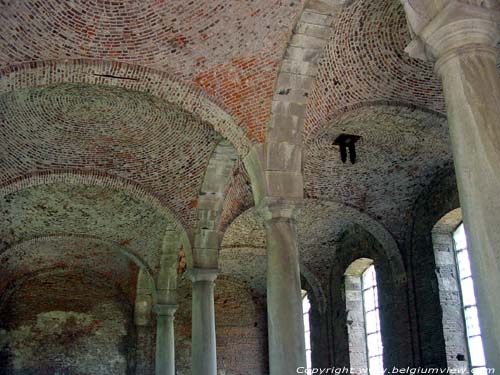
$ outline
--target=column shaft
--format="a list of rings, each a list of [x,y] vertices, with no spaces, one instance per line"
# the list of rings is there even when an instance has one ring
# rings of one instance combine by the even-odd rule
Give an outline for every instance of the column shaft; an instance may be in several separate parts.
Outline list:
[[[218,270],[198,269],[192,269],[190,275],[192,282],[192,374],[197,375],[201,374],[206,375],[217,375],[216,342],[214,302],[214,283]]]
[[[274,218],[266,221],[267,237],[267,257],[268,261],[267,282],[268,327],[269,345],[269,359],[271,375],[284,375],[295,374],[298,367],[306,366],[304,331],[299,263],[295,223],[292,219]]]
[[[480,49],[472,49],[468,52],[458,53],[444,61],[438,61],[438,69],[443,81],[455,165],[461,204],[468,236],[475,287],[488,366],[500,370],[500,188],[500,81],[496,64],[496,52],[494,47]]]
[[[155,375],[175,375],[175,347],[174,324],[174,316],[177,306],[175,305],[156,305],[155,308],[157,325],[156,344],[156,358]]]

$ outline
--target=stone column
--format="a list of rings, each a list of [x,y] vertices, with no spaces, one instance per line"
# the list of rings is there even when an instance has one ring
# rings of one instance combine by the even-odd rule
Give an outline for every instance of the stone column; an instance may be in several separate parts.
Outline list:
[[[207,269],[195,268],[188,271],[188,275],[192,282],[192,375],[217,375],[216,342],[214,300],[214,282],[219,272],[219,269]]]
[[[156,337],[156,358],[155,375],[175,375],[175,347],[174,324],[174,315],[178,305],[156,304],[154,307],[154,311],[156,315],[156,324],[157,328]]]
[[[297,373],[297,367],[306,367],[304,330],[298,250],[295,218],[293,219],[294,207],[276,206],[269,208],[265,208],[262,212],[267,233],[267,292],[269,353],[270,373],[274,375],[288,375]]]
[[[445,97],[460,199],[467,231],[480,320],[488,366],[500,370],[500,149],[500,81],[497,67],[498,59],[496,46],[500,37],[500,15],[492,2],[468,1],[469,5],[458,1],[448,1],[444,7],[433,15],[427,23],[418,22],[418,16],[408,14],[410,23],[421,43],[420,51],[424,50],[426,55],[436,61],[435,68],[442,80]],[[418,45],[414,42],[409,50]]]

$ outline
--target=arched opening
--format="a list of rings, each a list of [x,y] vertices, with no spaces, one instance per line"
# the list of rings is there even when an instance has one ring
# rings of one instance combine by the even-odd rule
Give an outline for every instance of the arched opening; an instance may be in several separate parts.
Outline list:
[[[412,353],[405,279],[404,271],[399,269],[397,265],[398,254],[389,257],[386,250],[371,234],[361,227],[355,225],[344,232],[336,249],[335,262],[332,268],[331,279],[331,298],[330,305],[332,322],[333,362],[336,367],[351,368],[354,374],[367,373],[369,368],[372,374],[383,373],[383,368],[412,366]]]
[[[473,275],[471,270],[469,253],[467,243],[466,229],[462,221],[462,210],[458,208],[444,215],[435,225],[432,231],[434,254],[436,261],[436,273],[438,281],[439,295],[442,311],[442,320],[447,360],[447,365],[451,368],[472,371],[476,374],[486,373],[484,351],[474,289]]]
[[[376,272],[372,259],[366,258],[359,258],[350,264],[344,275],[345,299],[347,315],[347,324],[349,343],[349,355],[351,368],[356,371],[363,372],[365,368],[371,374],[383,374],[383,350],[380,320],[380,310]]]

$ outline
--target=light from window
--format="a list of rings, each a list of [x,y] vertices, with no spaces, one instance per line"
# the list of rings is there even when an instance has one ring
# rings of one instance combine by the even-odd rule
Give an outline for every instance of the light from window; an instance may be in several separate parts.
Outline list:
[[[306,356],[306,361],[307,369],[306,373],[310,375],[312,367],[311,355],[311,351],[310,328],[309,316],[310,308],[310,302],[306,291],[302,289],[302,307],[303,311],[304,329],[305,342]]]
[[[379,310],[377,286],[375,267],[371,264],[362,275],[362,288],[364,312],[368,362],[368,367],[370,375],[383,374],[383,349],[380,326]]]
[[[475,295],[471,270],[464,225],[462,223],[453,234],[457,262],[458,274],[460,283],[465,320],[467,340],[470,358],[471,367],[475,375],[487,374],[485,357],[482,340]]]

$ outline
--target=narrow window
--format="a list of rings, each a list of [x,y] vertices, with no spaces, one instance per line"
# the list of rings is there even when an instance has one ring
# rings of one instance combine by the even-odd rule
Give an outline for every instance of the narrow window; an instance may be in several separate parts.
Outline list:
[[[375,267],[372,259],[366,258],[359,258],[349,265],[344,274],[346,310],[347,314],[347,326],[349,341],[349,359],[351,368],[360,373],[367,373],[368,370],[371,375],[381,375],[384,373],[383,368],[383,348],[381,336],[379,302]]]
[[[309,316],[310,308],[310,302],[306,291],[302,289],[302,307],[303,311],[304,331],[305,341],[306,357],[306,361],[307,369],[306,373],[310,375],[312,367],[311,355],[311,351],[310,328]]]
[[[368,362],[368,366],[370,374],[383,374],[383,350],[380,326],[379,309],[377,285],[375,267],[371,265],[362,273],[362,293],[365,327]]]
[[[463,223],[458,226],[453,235],[457,266],[461,292],[462,304],[464,312],[467,340],[471,369],[474,374],[487,374],[485,358],[480,326],[478,316],[478,312],[474,290],[473,280],[470,265],[465,229]]]

